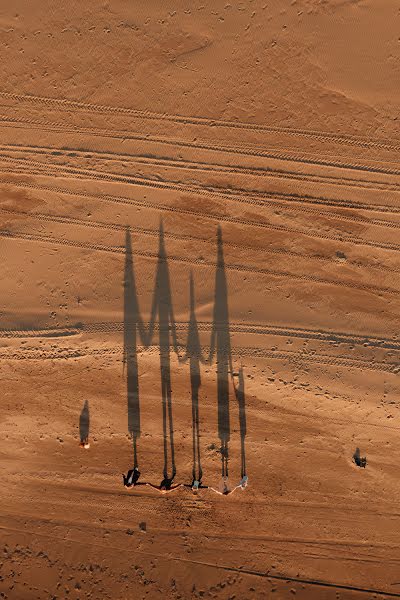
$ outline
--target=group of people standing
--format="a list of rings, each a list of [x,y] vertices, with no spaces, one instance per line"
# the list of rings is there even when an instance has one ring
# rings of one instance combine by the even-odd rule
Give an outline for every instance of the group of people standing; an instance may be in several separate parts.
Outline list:
[[[196,494],[202,489],[210,489],[219,495],[229,495],[239,488],[244,490],[248,483],[245,454],[245,440],[247,431],[243,365],[237,372],[234,368],[232,357],[228,302],[228,284],[225,267],[221,226],[217,230],[217,254],[215,278],[214,305],[209,349],[204,353],[196,316],[194,276],[190,274],[189,298],[190,304],[186,343],[184,352],[180,351],[172,300],[172,288],[164,237],[163,224],[161,220],[154,292],[149,321],[147,326],[141,316],[133,264],[133,256],[130,230],[126,229],[124,279],[124,333],[123,372],[126,378],[128,430],[133,443],[133,466],[123,478],[124,487],[131,489],[139,485],[147,485],[163,493],[169,493],[181,487],[188,487]],[[157,333],[159,346],[164,458],[163,479],[159,485],[139,481],[140,475],[138,467],[138,441],[141,435],[141,424],[139,382],[138,343],[142,343],[147,349]],[[173,484],[176,473],[174,442],[171,352],[175,353],[180,363],[189,365],[192,412],[193,460],[192,484]],[[216,365],[216,396],[218,429],[222,466],[222,476],[218,488],[202,485],[202,474],[200,444],[200,411],[201,365]],[[230,400],[233,392],[239,417],[241,463],[241,479],[237,486],[231,486],[228,476],[230,430]],[[89,449],[89,407],[86,401],[80,417],[81,448]]]
[[[231,487],[227,476],[222,477],[220,484],[218,488],[214,488],[210,486],[204,485],[198,480],[193,480],[192,484],[186,484],[182,483],[178,484],[173,484],[173,478],[164,478],[158,486],[148,482],[139,482],[140,474],[139,468],[135,467],[130,469],[126,475],[122,474],[124,487],[130,489],[140,485],[145,485],[153,488],[164,494],[175,490],[182,487],[190,487],[193,493],[197,494],[200,489],[209,489],[220,495],[229,495],[239,488],[243,491],[247,486],[248,482],[248,477],[244,475],[238,485]]]

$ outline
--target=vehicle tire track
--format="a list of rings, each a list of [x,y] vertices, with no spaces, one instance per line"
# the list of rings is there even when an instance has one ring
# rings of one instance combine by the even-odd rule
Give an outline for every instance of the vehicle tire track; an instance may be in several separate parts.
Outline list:
[[[362,335],[340,331],[327,330],[327,331],[278,326],[270,324],[251,324],[234,321],[229,323],[229,333],[240,333],[275,336],[313,340],[330,343],[341,343],[366,347],[374,347],[400,351],[400,341],[394,339],[372,336],[368,334]],[[70,326],[59,327],[11,329],[0,329],[0,337],[10,338],[41,337],[66,337],[88,333],[114,333],[123,332],[126,326],[134,323],[119,321],[108,321],[104,322],[78,323]],[[197,327],[199,331],[208,332],[214,327],[219,325],[204,321],[197,321]],[[176,330],[186,332],[191,321],[175,321]],[[156,323],[154,327],[156,331],[160,331],[160,326]],[[143,321],[144,327],[148,326],[148,322]]]
[[[72,148],[62,148],[38,146],[32,146],[13,144],[1,144],[0,151],[13,153],[24,152],[46,156],[57,156],[71,157],[98,158],[106,160],[123,162],[128,161],[138,164],[143,164],[151,166],[166,167],[209,172],[218,172],[232,174],[241,174],[262,177],[271,173],[301,175],[298,171],[287,171],[270,167],[255,167],[235,165],[227,165],[220,163],[209,163],[202,161],[192,161],[180,159],[137,155],[107,151],[91,150],[83,150]],[[324,166],[332,168],[339,168],[345,170],[357,170],[387,175],[400,176],[400,170],[374,167],[352,163],[324,163],[309,160],[310,166]],[[301,158],[297,159],[285,154],[270,156],[275,160],[290,160],[294,162],[302,162]],[[349,181],[365,181],[359,179]]]
[[[270,151],[261,150],[259,147],[247,145],[240,145],[230,146],[212,143],[199,140],[193,141],[174,138],[169,138],[147,134],[143,135],[135,132],[125,130],[121,131],[96,128],[66,127],[64,123],[58,123],[44,122],[32,119],[13,118],[9,117],[6,121],[19,124],[24,123],[40,127],[41,131],[49,131],[74,134],[85,134],[95,137],[106,137],[116,139],[142,141],[185,148],[192,148],[214,152],[223,152],[229,154],[251,156],[258,158],[266,158],[283,161],[292,162],[296,162],[307,165],[316,166],[334,167],[351,170],[361,170],[367,172],[378,172],[366,165],[360,165],[356,163],[342,163],[337,161],[319,160],[312,160],[298,154],[294,155],[288,151],[286,153],[274,153]],[[6,124],[5,119],[0,117],[0,126],[7,127],[12,127]],[[389,169],[387,174],[397,174],[391,173]]]
[[[295,577],[281,573],[274,573],[259,571],[242,567],[234,567],[214,562],[210,563],[204,561],[150,552],[135,548],[129,547],[129,552],[136,554],[148,556],[161,561],[172,562],[182,562],[234,573],[239,574],[287,582],[299,583],[315,587],[329,588],[344,591],[352,591],[377,596],[395,598],[400,598],[400,593],[386,591],[374,588],[367,588],[308,578]],[[31,534],[32,537],[38,536],[59,541],[59,535],[56,536],[36,529],[19,528],[17,527],[0,525],[0,529],[17,533]],[[124,492],[117,492],[92,489],[94,487],[86,487],[85,492],[108,494],[115,496],[125,496]],[[108,541],[106,547],[113,550],[117,553],[126,552],[126,544],[124,548],[113,545]],[[82,539],[75,539],[69,535],[66,541],[70,544],[74,544],[80,547],[82,546]],[[103,548],[105,546],[91,539],[85,543],[91,548],[95,546]],[[134,494],[141,497],[150,498],[150,494],[140,493]],[[41,519],[35,519],[41,525],[48,522]],[[58,520],[56,525],[65,524],[65,523]],[[71,527],[71,521],[66,524]],[[158,497],[152,496],[153,500]],[[18,517],[24,516],[17,514]]]
[[[39,221],[81,226],[81,227],[111,231],[117,231],[126,232],[127,226],[122,224],[75,218],[62,215],[47,214],[36,212],[31,212],[11,209],[0,205],[0,212],[17,216],[25,216]],[[313,260],[331,265],[338,264],[338,260],[334,256],[328,257],[297,252],[280,248],[274,248],[258,247],[246,244],[239,244],[228,241],[224,241],[224,246],[230,248],[241,250],[248,250],[254,252],[263,252],[267,254],[274,254],[282,256],[289,256]],[[187,234],[181,234],[165,231],[164,233],[167,239],[172,239],[180,241],[198,242],[214,246],[214,240],[204,238]],[[396,272],[400,272],[400,268],[396,269],[382,265],[364,264],[347,259],[346,264],[358,269],[375,269],[380,271]],[[159,238],[159,231],[138,226],[129,226],[129,229],[133,232],[151,237]]]
[[[240,199],[235,201],[247,202],[251,201],[248,194],[263,198],[269,202],[259,201],[260,206],[277,206],[292,210],[323,216],[328,216],[324,212],[305,206],[290,206],[291,203],[304,201],[305,197],[297,196],[290,194],[280,194],[274,193],[273,196],[278,196],[284,198],[284,201],[271,200],[271,194],[267,192],[259,192],[238,188],[234,189],[230,188],[230,192],[224,196],[232,200],[231,196],[239,194]],[[364,217],[352,215],[353,216],[339,214],[334,217],[339,220],[359,222],[367,224],[392,228],[400,228],[400,223],[379,219],[371,219]],[[313,197],[312,203],[341,207],[345,206],[341,200],[329,203],[322,199]],[[200,192],[213,190],[213,193],[224,194],[224,191],[217,187],[203,186],[191,186]],[[371,205],[359,205],[346,202],[345,207],[361,208],[361,206],[371,209]],[[171,163],[174,168],[177,167],[182,168],[183,161],[173,161],[165,160],[166,163]],[[227,167],[226,172],[237,174],[243,172],[235,168]],[[161,161],[155,161],[151,162],[144,158],[139,164],[161,164]],[[87,152],[72,151],[77,154],[87,155]],[[400,213],[400,209],[393,208],[393,212]],[[249,169],[243,169],[244,172],[252,171]],[[68,152],[64,152],[65,156],[68,156]],[[214,165],[209,165],[211,170]],[[57,157],[61,152],[57,151]],[[309,198],[306,201],[311,203]],[[372,210],[376,210],[374,206]]]
[[[212,192],[219,199],[223,197],[235,202],[247,203],[262,207],[275,206],[288,208],[288,202],[299,203],[309,203],[331,208],[369,211],[374,212],[384,212],[396,214],[400,214],[400,208],[389,205],[372,205],[354,201],[346,201],[306,195],[287,194],[276,192],[269,194],[265,191],[267,203],[261,200],[241,198],[237,199],[228,194]],[[154,208],[160,207],[159,203],[145,202],[122,196],[91,194],[84,192],[75,192],[60,186],[51,186],[37,183],[19,182],[13,179],[4,179],[0,179],[0,186],[3,184],[53,192],[96,199],[108,199],[116,202]],[[378,219],[362,218],[354,215],[349,216],[334,212],[333,217],[338,219],[362,222],[396,228],[400,225],[396,222]],[[206,219],[208,216],[200,212],[187,209],[176,209],[174,206],[174,210],[178,210],[185,214],[203,215]],[[232,221],[246,224],[250,223],[255,226],[259,225],[258,221],[242,220],[232,216]],[[314,209],[296,205],[294,210],[308,212]],[[326,211],[315,209],[315,215],[327,216]],[[287,202],[272,200],[272,197],[284,198]],[[171,209],[166,205],[161,205],[163,211]],[[34,171],[31,175],[38,175]],[[223,215],[217,218],[224,219]]]
[[[312,174],[305,174],[273,169],[264,172],[264,177],[267,177],[315,183],[320,183],[340,186],[361,188],[377,190],[387,190],[396,191],[400,190],[400,184],[396,183],[391,183],[374,180],[357,179],[342,177],[327,176]],[[25,161],[31,164],[36,164],[48,166],[46,163],[42,163],[38,161],[33,161],[29,158],[22,158],[24,157],[14,158],[10,157],[4,153],[0,153],[1,160],[13,160],[21,162]],[[130,176],[108,171],[107,175],[119,178],[125,178]],[[79,169],[72,167],[68,167],[63,165],[59,165],[52,163],[52,167],[62,166],[65,169]],[[93,169],[90,169],[91,172],[98,173],[102,173]],[[148,181],[153,181],[150,177]]]
[[[245,347],[232,347],[232,354],[240,360],[244,357],[274,359],[292,362],[323,364],[328,366],[396,373],[400,372],[400,362],[392,363],[362,359],[354,359],[343,356],[334,356],[317,353],[311,353],[291,351],[268,350],[257,347],[245,346]],[[101,357],[106,356],[119,356],[123,354],[123,343],[122,345],[96,349],[57,348],[53,350],[25,348],[19,351],[14,349],[0,349],[0,360],[62,360],[82,358],[89,356]],[[140,354],[159,354],[159,345],[144,346],[139,344],[136,351]],[[185,352],[187,346],[178,344],[177,349]],[[206,355],[210,351],[210,347],[204,345],[202,349]]]
[[[318,284],[331,285],[376,294],[400,295],[400,291],[390,288],[373,285],[368,285],[347,281],[330,280],[321,277],[295,274],[266,268],[256,268],[241,264],[230,263],[226,265],[227,270],[231,271],[244,272],[275,277],[280,277],[297,280],[303,282],[311,282]],[[21,232],[18,233],[4,230],[0,230],[0,237],[11,239],[24,240],[63,246],[79,248],[110,253],[120,255],[125,255],[125,248],[121,246],[109,246],[101,244],[94,244],[87,242],[81,242],[40,234]],[[168,260],[170,261],[205,267],[211,267],[215,268],[215,263],[211,261],[169,255]],[[136,250],[134,255],[149,259],[159,259],[160,257],[155,253],[147,252],[140,250]]]
[[[89,175],[91,179],[106,181],[113,183],[117,182],[128,183],[132,185],[146,186],[158,189],[167,189],[186,193],[201,194],[207,198],[213,199],[231,197],[228,195],[194,189],[192,185],[191,187],[167,184],[135,177],[126,177],[123,179],[116,179],[112,176],[106,174],[80,171],[76,169],[68,169],[61,172],[74,175],[76,179],[83,179],[87,180]],[[317,233],[312,233],[308,230],[300,229],[294,229],[281,225],[263,222],[262,224],[252,221],[263,228],[304,235],[311,238],[332,240],[340,242],[348,242],[354,244],[395,251],[400,251],[400,244],[396,244],[387,242],[379,242],[356,238],[343,234],[337,235]],[[30,176],[41,175],[52,177],[58,176],[51,171],[42,170],[37,172],[24,170],[20,172]],[[259,201],[248,198],[243,200],[232,198],[232,200],[260,206]],[[183,212],[174,207],[174,212]],[[240,222],[244,223],[246,221],[242,220]]]
[[[19,102],[24,101],[52,106],[74,108],[96,113],[110,113],[131,115],[139,118],[157,121],[166,121],[194,125],[198,125],[263,132],[278,133],[302,137],[310,137],[325,141],[333,141],[337,143],[400,151],[400,144],[379,140],[373,140],[359,136],[347,134],[338,134],[329,132],[261,125],[237,121],[229,121],[209,118],[177,115],[132,109],[124,107],[111,106],[86,103],[65,99],[59,99],[23,94],[19,94],[2,91],[0,97],[11,99]]]

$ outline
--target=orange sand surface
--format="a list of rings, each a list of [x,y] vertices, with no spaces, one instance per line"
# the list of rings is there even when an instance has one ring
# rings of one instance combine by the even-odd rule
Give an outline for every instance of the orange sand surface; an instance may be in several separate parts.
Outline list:
[[[0,0],[0,446],[2,481],[0,496],[0,597],[11,600],[112,599],[235,599],[364,600],[400,597],[399,414],[400,326],[399,6],[391,0],[284,0],[111,1]],[[147,485],[124,488],[121,474],[137,465],[141,483],[171,479],[182,486],[166,495]],[[215,493],[224,475],[234,488],[246,474],[249,486],[224,496]],[[367,462],[363,469],[352,459],[357,447]],[[190,486],[195,478],[205,486],[195,495]],[[87,436],[91,447],[85,450],[78,443]]]

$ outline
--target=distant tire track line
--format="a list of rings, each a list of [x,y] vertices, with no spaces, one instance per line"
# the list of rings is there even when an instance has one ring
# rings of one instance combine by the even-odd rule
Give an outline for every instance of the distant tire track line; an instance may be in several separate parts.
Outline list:
[[[354,368],[361,370],[368,370],[395,373],[400,372],[400,363],[389,363],[364,359],[353,359],[343,356],[334,356],[322,354],[290,351],[280,351],[268,350],[257,347],[232,347],[232,354],[238,358],[246,357],[271,359],[295,362],[322,364],[335,367]],[[105,357],[123,354],[123,346],[122,345],[97,349],[85,349],[59,348],[55,350],[39,350],[27,348],[20,351],[0,350],[0,359],[7,360],[61,360],[83,358],[87,356]],[[159,345],[146,346],[138,345],[136,349],[138,353],[159,354]],[[205,353],[210,351],[210,347],[205,346],[201,347]],[[179,344],[177,349],[185,351],[186,346]]]
[[[191,187],[167,184],[135,177],[126,177],[121,179],[105,174],[90,171],[87,173],[74,169],[66,169],[61,176],[73,174],[77,180],[89,178],[112,182],[127,183],[133,185],[152,187],[156,189],[163,189],[174,190],[186,193],[201,194],[207,198],[214,199],[221,196],[212,192],[194,189]],[[269,229],[304,235],[311,238],[332,240],[340,242],[347,242],[358,245],[362,245],[394,251],[400,251],[400,245],[387,242],[378,242],[366,240],[359,238],[354,238],[345,234],[335,235],[331,235],[319,233],[312,233],[308,230],[296,229],[292,229],[282,225],[278,225],[266,222],[252,221],[252,224]],[[31,170],[19,171],[30,176],[40,175],[52,177],[57,177],[51,170],[47,171],[42,169],[37,172]],[[242,200],[235,198],[230,198],[234,201],[260,206],[259,202],[250,198],[246,200]],[[171,207],[169,212],[179,212],[184,213],[180,209]],[[236,220],[236,222],[245,223],[245,220]],[[229,195],[223,194],[222,197],[229,198]],[[187,211],[193,214],[194,211]],[[202,212],[197,214],[201,216]],[[220,220],[224,220],[222,216]]]
[[[287,201],[301,204],[305,202],[333,208],[356,210],[363,210],[375,212],[384,212],[400,214],[400,208],[389,205],[373,205],[356,202],[352,202],[305,195],[287,194],[275,192],[269,194],[265,191],[265,196],[268,202],[254,199],[236,198],[226,193],[215,192],[211,193],[219,199],[223,197],[239,203],[248,203],[263,207],[273,206],[288,207]],[[120,203],[156,208],[161,206],[163,210],[170,210],[169,206],[156,203],[146,202],[121,196],[101,195],[90,194],[85,192],[75,192],[60,186],[49,186],[44,184],[21,182],[9,179],[1,179],[0,186],[3,184],[62,193],[68,195],[81,196],[96,199],[108,199]],[[353,215],[349,216],[336,213],[332,215],[335,219],[364,222],[396,228],[400,225],[396,222],[376,219],[364,219]],[[213,218],[200,212],[187,209],[178,209],[174,206],[174,210],[201,216],[205,218]],[[250,221],[232,217],[232,221],[246,224],[250,223],[255,226],[263,226],[257,221]],[[294,210],[310,212],[315,209],[296,205]],[[323,216],[331,216],[325,211],[315,210],[315,214]],[[272,200],[274,197],[283,198],[285,202]],[[225,219],[222,214],[219,219]],[[34,171],[32,175],[38,175]]]
[[[342,343],[353,345],[367,346],[400,351],[400,339],[398,342],[394,339],[372,336],[368,334],[362,335],[338,331],[313,330],[267,324],[250,324],[234,321],[229,324],[229,332],[234,333],[240,333],[286,337],[320,341],[330,343]],[[87,333],[108,333],[123,332],[126,326],[134,323],[119,321],[107,321],[105,322],[79,323],[70,326],[60,327],[50,327],[38,329],[33,328],[15,329],[0,329],[0,337],[65,337]],[[210,322],[197,321],[198,330],[208,332],[213,328],[214,324]],[[174,323],[178,331],[187,331],[190,321],[179,321]],[[154,324],[155,330],[160,331],[160,324]],[[145,321],[144,326],[149,325]]]
[[[265,198],[268,202],[260,201],[259,205],[278,206],[288,209],[327,217],[326,213],[313,208],[295,205],[290,207],[291,203],[299,202],[304,202],[326,206],[332,206],[343,208],[363,208],[371,210],[387,209],[391,207],[377,207],[369,205],[360,205],[349,202],[345,203],[339,200],[330,203],[324,199],[315,197],[309,198],[294,195],[263,192],[257,192],[245,189],[233,189],[225,196],[232,200],[250,203],[252,199],[247,196],[256,195],[261,198]],[[335,218],[340,220],[361,222],[366,224],[394,228],[400,228],[400,223],[379,219],[370,219],[361,216],[336,214]],[[157,160],[152,162],[148,159],[137,160],[139,164],[154,164],[163,166],[166,163],[174,168],[184,168],[185,161]],[[220,166],[222,168],[221,172],[236,173],[248,172],[252,170],[247,168],[242,171],[237,166],[236,168]],[[71,150],[63,152],[67,158],[70,152],[87,156],[88,152]],[[195,186],[194,189],[200,189],[199,193],[207,192],[211,189],[209,186]],[[214,187],[212,193],[225,194],[224,191]],[[244,195],[240,200],[230,197],[234,194]],[[270,198],[277,196],[284,199],[279,201]],[[213,166],[206,163],[200,163],[207,166],[212,170]],[[400,209],[393,208],[393,212],[400,213]],[[54,150],[57,156],[62,152]],[[258,169],[259,173],[264,172],[264,169]],[[47,149],[51,156],[52,149]],[[130,155],[117,155],[120,156],[126,156],[130,159]],[[91,152],[94,156],[97,152]]]
[[[32,176],[40,174],[56,177],[56,172],[62,172],[75,175],[76,179],[88,178],[104,180],[114,183],[123,183],[159,189],[174,190],[185,193],[198,194],[213,199],[224,199],[233,202],[242,203],[266,208],[276,205],[291,210],[296,210],[300,212],[310,212],[325,217],[333,217],[340,220],[351,221],[359,221],[367,224],[395,228],[399,228],[400,224],[380,219],[373,220],[357,216],[335,215],[307,207],[301,206],[290,206],[290,204],[303,202],[338,208],[360,209],[374,211],[388,212],[400,214],[400,208],[388,205],[372,205],[355,202],[345,202],[338,200],[327,200],[317,197],[265,192],[240,188],[222,188],[157,180],[141,176],[103,173],[95,170],[84,170],[56,164],[51,166],[44,163],[29,161],[30,167],[33,163],[38,169],[25,169],[25,161],[15,165],[13,172],[25,173]],[[14,160],[10,158],[0,158],[4,162],[13,164]],[[276,195],[285,201],[278,201],[274,199]],[[22,170],[17,167],[22,164]]]
[[[85,219],[81,219],[60,215],[48,214],[10,209],[0,205],[0,212],[16,216],[25,216],[40,221],[70,225],[77,225],[85,228],[100,229],[111,231],[118,231],[125,232],[128,226],[109,222],[108,223]],[[257,247],[246,244],[237,244],[229,241],[225,241],[223,246],[240,250],[248,250],[254,252],[263,252],[267,254],[274,254],[284,256],[290,256],[307,260],[314,260],[329,264],[338,264],[338,260],[333,257],[327,257],[309,254],[276,248]],[[166,231],[164,235],[168,238],[180,241],[194,241],[210,245],[214,245],[214,240],[199,237],[187,234],[178,234]],[[396,272],[400,272],[400,269],[391,268],[384,265],[377,265],[356,263],[348,260],[345,263],[357,269],[376,269],[380,271]],[[138,226],[133,226],[128,228],[135,233],[158,238],[159,234],[158,230],[150,229]]]
[[[12,93],[2,91],[0,96],[6,98],[18,101],[24,101],[52,106],[74,108],[96,113],[110,113],[131,115],[139,118],[158,121],[169,121],[173,123],[178,123],[236,129],[241,129],[253,131],[277,133],[302,137],[310,137],[326,141],[334,141],[338,143],[352,145],[400,151],[400,144],[389,142],[382,140],[373,140],[359,136],[346,134],[339,134],[328,132],[253,124],[239,121],[231,121],[201,117],[186,116],[133,109],[122,107],[85,103],[71,100]]]
[[[377,190],[389,190],[396,191],[400,190],[400,184],[384,182],[374,180],[356,179],[341,177],[328,176],[312,174],[305,174],[294,172],[290,172],[276,169],[264,171],[264,177],[278,178],[299,181],[323,183],[333,185],[349,187],[353,187]],[[37,164],[46,165],[46,163],[41,163],[37,161],[32,161],[28,158],[25,159],[21,157],[12,159],[20,162],[26,161],[30,164]],[[117,173],[109,173],[115,177],[128,177],[130,176]],[[0,154],[3,160],[11,159],[7,154]],[[61,166],[66,169],[71,169],[75,167],[67,167],[62,165],[58,165],[53,163],[52,167]],[[98,172],[93,169],[90,171]]]
[[[112,545],[107,541],[107,548],[114,550],[118,553],[127,551],[136,554],[148,556],[154,559],[169,562],[181,562],[239,574],[287,582],[300,583],[304,585],[348,591],[353,591],[366,594],[394,598],[400,598],[400,593],[392,592],[388,592],[374,588],[366,588],[315,579],[295,577],[283,574],[265,572],[239,567],[234,567],[214,562],[213,563],[181,557],[177,557],[158,554],[140,549],[130,547],[128,549]],[[19,528],[10,526],[0,525],[1,530],[16,533],[30,534],[32,537],[39,536],[59,541],[59,535],[54,535],[40,531],[24,528]],[[74,539],[69,536],[64,539],[68,544],[82,546],[82,539]],[[89,547],[95,546],[104,549],[104,545],[91,539],[83,543]],[[101,490],[100,493],[116,496],[129,496],[121,492],[105,491]],[[88,486],[85,491],[89,491],[93,494],[99,491]],[[150,494],[140,493],[136,496],[150,498]],[[40,523],[47,523],[42,518]],[[160,499],[152,495],[152,499]],[[70,521],[67,525],[71,525]]]
[[[255,167],[235,165],[227,165],[220,163],[207,163],[203,161],[193,161],[160,157],[94,150],[83,150],[72,148],[62,148],[38,146],[32,146],[13,144],[2,144],[0,148],[3,152],[24,152],[47,156],[55,156],[93,158],[100,158],[106,160],[123,162],[128,161],[140,164],[200,171],[248,175],[261,177],[272,174],[306,175],[297,171],[287,171],[270,167]],[[347,170],[356,170],[395,176],[400,175],[400,170],[374,167],[352,163],[330,163],[310,160],[306,163],[312,166],[322,166]],[[300,158],[296,159],[286,154],[271,154],[270,158],[277,160],[289,160],[293,162],[304,162]],[[361,180],[369,183],[371,180]],[[359,180],[350,179],[350,181],[361,181]],[[327,178],[335,180],[333,176]],[[320,176],[311,174],[310,176]]]
[[[304,282],[312,282],[318,284],[332,285],[377,294],[399,295],[400,291],[390,288],[373,285],[368,285],[346,281],[331,280],[320,277],[304,275],[300,275],[287,272],[264,268],[256,268],[241,264],[230,263],[226,265],[226,268],[231,271],[245,272],[286,278]],[[125,255],[125,248],[120,246],[110,246],[63,239],[41,234],[0,230],[0,237],[12,239],[18,239],[56,245],[86,249],[95,251],[99,251],[121,255]],[[211,261],[169,255],[167,260],[175,262],[180,262],[191,265],[215,268],[215,263]],[[146,252],[141,250],[136,250],[134,254],[144,258],[157,259],[160,257],[155,253]]]
[[[288,194],[276,192],[260,192],[237,189],[235,194],[221,191],[216,188],[211,192],[209,187],[197,187],[192,186],[188,189],[193,193],[197,193],[220,199],[226,199],[230,201],[264,207],[275,206],[300,212],[305,212],[325,217],[331,217],[339,220],[362,223],[392,228],[400,228],[400,223],[383,219],[375,219],[353,215],[343,215],[343,213],[328,213],[324,211],[301,205],[305,203],[318,205],[329,208],[372,211],[373,212],[384,212],[396,214],[400,214],[400,208],[390,205],[375,205],[304,195]],[[37,185],[36,189],[60,190],[64,189],[64,193],[69,193],[65,188]],[[47,174],[48,170],[29,171],[30,175]],[[0,180],[0,186],[2,182],[20,186],[24,184],[9,180]],[[93,195],[82,193],[82,196],[93,197]],[[34,184],[28,184],[34,189]],[[276,196],[282,200],[275,200]],[[257,194],[258,198],[251,197]]]
[[[229,324],[229,329],[231,333],[244,333],[287,337],[332,342],[362,345],[366,344],[382,348],[400,350],[400,339],[398,343],[392,339],[371,336],[367,335],[363,336],[350,333],[334,331],[325,331],[301,329],[265,324],[250,324],[234,322]],[[82,325],[84,331],[93,332],[119,331],[123,332],[124,326],[124,322],[105,322],[103,323],[91,323]],[[199,331],[210,331],[214,323],[197,321],[197,326]],[[182,329],[185,330],[189,327],[189,321],[179,321],[176,324],[178,330]]]
[[[342,163],[337,161],[327,160],[313,160],[297,154],[285,153],[275,153],[271,151],[266,151],[251,145],[239,145],[231,146],[198,140],[194,141],[143,134],[125,130],[121,131],[96,128],[85,128],[76,126],[72,127],[66,127],[65,123],[55,123],[39,121],[39,120],[6,117],[7,122],[11,122],[17,124],[25,123],[30,126],[34,125],[42,131],[49,131],[73,134],[85,134],[95,137],[106,137],[114,139],[142,141],[185,148],[194,148],[214,152],[220,152],[237,155],[253,156],[259,158],[266,158],[283,161],[301,163],[306,165],[332,167],[353,170],[361,170],[367,172],[379,172],[365,165],[360,165],[356,163]],[[7,127],[12,127],[6,123],[5,119],[0,117],[0,126]]]

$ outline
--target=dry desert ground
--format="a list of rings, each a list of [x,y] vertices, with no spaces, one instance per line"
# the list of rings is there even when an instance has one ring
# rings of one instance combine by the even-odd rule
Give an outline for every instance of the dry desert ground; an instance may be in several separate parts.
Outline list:
[[[0,597],[9,600],[195,599],[362,600],[400,598],[400,414],[399,410],[400,328],[399,4],[393,0],[146,0],[0,0],[0,460]],[[140,472],[139,485],[124,487],[121,474],[136,466]],[[235,488],[245,475],[249,483],[226,495],[210,489]],[[161,481],[180,487],[161,494]],[[203,485],[196,494],[191,488],[196,479]],[[88,436],[89,449],[78,445]]]

